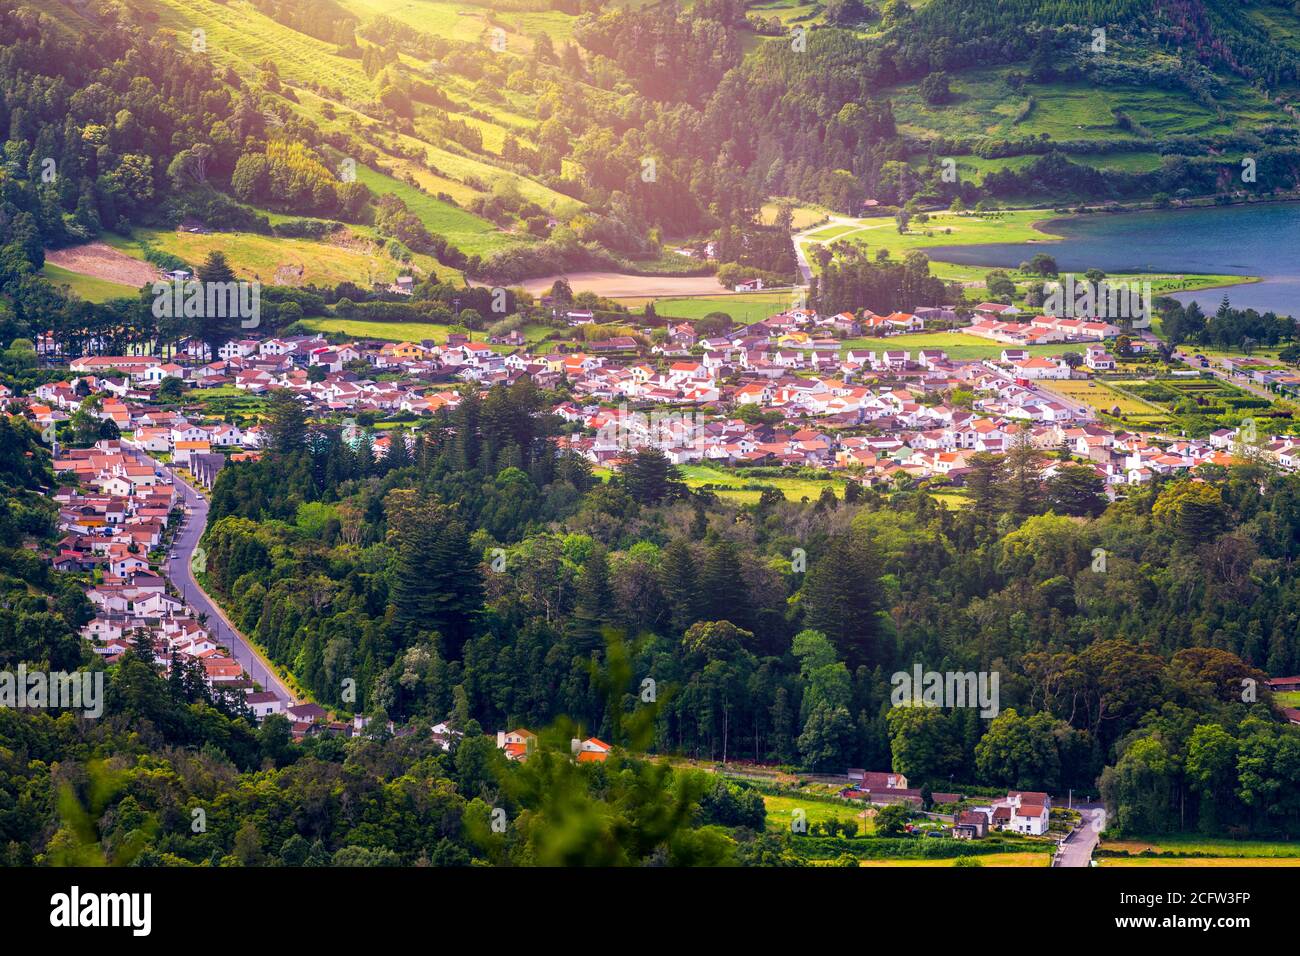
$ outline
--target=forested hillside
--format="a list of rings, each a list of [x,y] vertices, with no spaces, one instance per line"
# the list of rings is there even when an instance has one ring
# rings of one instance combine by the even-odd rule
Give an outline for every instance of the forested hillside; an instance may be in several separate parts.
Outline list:
[[[11,251],[0,280],[9,298],[27,299],[19,277],[42,266],[41,249],[142,229],[131,251],[167,268],[183,264],[155,247],[159,233],[185,220],[236,233],[308,237],[326,244],[368,243],[398,270],[446,278],[464,274],[505,282],[581,267],[680,272],[706,267],[666,252],[665,239],[746,236],[746,243],[724,242],[716,266],[735,261],[785,278],[793,273],[792,250],[762,233],[759,209],[774,196],[856,214],[865,199],[887,204],[1072,197],[1089,201],[1273,193],[1297,182],[1295,13],[1282,1],[1252,3],[1243,17],[1219,0],[1027,3],[939,0],[925,5],[838,3],[808,11],[717,0],[689,6],[530,2],[506,8],[428,1],[394,9],[360,0],[223,4],[186,0],[33,4],[10,0],[0,11],[4,45],[5,210],[0,246]],[[1238,177],[1242,155],[1256,162],[1255,180]]]

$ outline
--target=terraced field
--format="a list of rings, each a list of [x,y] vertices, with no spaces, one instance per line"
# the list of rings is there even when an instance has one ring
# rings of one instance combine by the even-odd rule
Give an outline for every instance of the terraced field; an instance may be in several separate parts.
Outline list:
[[[258,77],[263,61],[275,62],[281,82],[292,90],[297,101],[285,100],[291,109],[331,132],[352,134],[368,128],[381,148],[395,152],[388,158],[400,173],[411,173],[428,193],[444,192],[463,204],[488,191],[501,179],[514,183],[521,195],[564,218],[580,209],[583,204],[490,161],[499,152],[507,134],[526,144],[537,121],[531,98],[514,93],[503,94],[504,103],[489,103],[476,96],[472,83],[460,77],[444,77],[440,84],[451,98],[494,118],[461,113],[458,118],[478,129],[484,140],[481,158],[444,147],[428,125],[425,108],[418,109],[414,129],[418,135],[393,131],[357,108],[375,100],[375,85],[362,69],[360,58],[339,55],[336,46],[293,30],[264,15],[243,0],[220,4],[204,0],[132,0],[133,4],[150,9],[160,26],[174,32],[180,45],[190,49],[194,30],[202,31],[205,55],[251,79]],[[381,13],[433,34],[477,43],[488,27],[486,9],[445,2],[393,4],[379,0],[351,0],[344,4],[364,22]],[[533,43],[526,38],[544,33],[565,40],[574,17],[550,11],[540,13],[500,14],[497,20],[507,32],[511,52],[529,53]],[[484,238],[489,230],[470,227],[469,253],[493,251],[494,243]],[[414,164],[395,155],[397,149],[425,158],[425,164]],[[403,64],[418,74],[429,67],[404,56]]]
[[[505,247],[530,240],[502,232],[495,224],[391,176],[359,164],[356,171],[357,179],[378,195],[391,194],[398,196],[432,233],[446,237],[451,244],[468,255],[485,255]]]
[[[202,29],[206,46],[205,55],[245,75],[255,75],[259,64],[268,58],[274,62],[282,80],[295,87],[322,84],[358,101],[373,100],[373,86],[362,70],[360,60],[337,55],[334,45],[297,32],[260,13],[249,3],[239,0],[223,4],[204,0],[136,0],[137,5],[146,7],[156,13],[159,26],[176,31],[179,41],[188,49],[193,30]]]
[[[913,87],[905,86],[891,91],[899,123],[910,132],[979,137],[1047,136],[1055,140],[1104,140],[1111,144],[1125,140],[1143,141],[1146,137],[1127,130],[1117,122],[1117,112],[1129,116],[1135,124],[1156,137],[1179,135],[1215,135],[1229,131],[1233,123],[1224,114],[1194,101],[1188,93],[1125,86],[1101,87],[1083,82],[1060,82],[1027,85],[1017,94],[1006,85],[1007,68],[961,72],[952,81],[953,100],[938,107],[925,104]],[[1227,87],[1224,105],[1240,111],[1243,123],[1259,122],[1277,114],[1261,97],[1243,86]]]
[[[130,256],[143,260],[145,242],[192,265],[198,264],[212,251],[224,252],[238,277],[279,285],[334,284],[346,281],[361,283],[393,282],[403,265],[381,253],[372,239],[359,235],[351,240],[329,241],[285,238],[251,233],[222,233],[195,234],[163,229],[140,229],[131,240],[112,236],[107,241],[110,246]],[[459,274],[437,264],[430,256],[414,256],[412,264],[420,272],[432,271],[451,277]]]

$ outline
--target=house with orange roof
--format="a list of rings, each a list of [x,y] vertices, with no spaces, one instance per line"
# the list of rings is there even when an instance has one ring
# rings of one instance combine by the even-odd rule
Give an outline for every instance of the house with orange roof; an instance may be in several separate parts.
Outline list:
[[[536,734],[524,728],[519,728],[508,732],[502,731],[497,732],[497,747],[504,751],[507,759],[519,761],[523,761],[536,746],[538,738]]]
[[[572,739],[572,746],[575,759],[579,762],[604,762],[607,758],[612,747],[595,737],[584,740]]]

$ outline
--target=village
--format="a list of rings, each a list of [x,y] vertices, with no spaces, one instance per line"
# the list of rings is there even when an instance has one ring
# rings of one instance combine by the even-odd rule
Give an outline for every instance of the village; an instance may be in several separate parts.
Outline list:
[[[0,396],[18,405],[47,438],[80,412],[112,426],[116,435],[81,448],[54,447],[61,539],[51,559],[56,570],[94,574],[88,597],[98,612],[83,632],[109,664],[144,639],[162,668],[188,667],[216,694],[241,694],[254,718],[283,713],[298,737],[314,732],[361,733],[365,718],[334,722],[323,708],[256,683],[213,633],[211,614],[191,606],[168,587],[168,558],[175,567],[176,527],[190,512],[177,482],[201,496],[226,465],[260,456],[264,430],[254,417],[209,415],[201,399],[217,390],[257,397],[279,388],[299,396],[318,420],[343,419],[350,440],[360,441],[356,420],[417,422],[458,405],[464,386],[485,388],[527,377],[538,387],[569,395],[549,410],[568,427],[554,442],[605,470],[617,472],[633,448],[658,447],[674,465],[817,468],[865,486],[890,486],[902,478],[961,488],[973,454],[1006,452],[1018,441],[1040,448],[1043,480],[1065,465],[1083,461],[1094,470],[1111,498],[1154,477],[1230,463],[1242,440],[1241,429],[1220,429],[1199,440],[1116,428],[1100,423],[1089,408],[1049,390],[1051,383],[1108,371],[1116,361],[1108,345],[1122,330],[1106,322],[1041,316],[1019,323],[1014,307],[981,302],[961,332],[1006,344],[997,358],[953,360],[942,349],[905,347],[909,335],[958,317],[943,307],[880,316],[867,311],[826,316],[798,307],[718,336],[700,338],[691,322],[672,322],[652,347],[629,336],[574,344],[534,355],[517,331],[487,343],[453,332],[442,342],[330,342],[321,335],[236,339],[222,345],[214,359],[198,341],[183,342],[173,355],[85,355],[69,360],[66,380],[44,383],[27,396]],[[1282,469],[1300,465],[1300,444],[1265,436],[1256,446]],[[527,754],[528,731],[512,731],[497,742],[513,760]],[[1026,345],[1072,346],[1083,362],[1030,354]],[[581,759],[602,759],[609,748],[593,737],[574,746]],[[374,430],[366,438],[381,459],[399,432]],[[874,335],[877,346],[840,348],[843,336]],[[570,327],[591,324],[591,312],[566,313]],[[46,340],[45,355],[58,355],[59,345]],[[169,382],[174,402],[159,398]]]
[[[956,360],[940,348],[906,348],[909,333],[924,332],[928,320],[953,321],[952,309],[918,309],[915,313],[819,315],[808,309],[793,309],[715,337],[699,338],[691,322],[670,324],[663,339],[650,347],[629,336],[569,344],[533,354],[517,330],[488,343],[452,332],[445,341],[329,343],[323,335],[231,340],[211,362],[196,342],[168,357],[93,355],[71,359],[67,381],[45,384],[23,399],[26,413],[43,432],[72,417],[91,394],[100,396],[90,414],[113,422],[128,447],[163,457],[209,487],[223,464],[257,452],[263,438],[257,421],[187,417],[172,404],[160,405],[154,395],[168,378],[179,381],[189,402],[215,391],[261,396],[280,388],[302,397],[318,419],[411,422],[455,408],[465,384],[483,389],[527,377],[538,387],[569,395],[550,409],[569,426],[558,442],[603,468],[617,469],[630,447],[656,446],[676,465],[814,468],[866,485],[888,485],[901,476],[961,487],[972,454],[1003,452],[1023,440],[1046,451],[1064,450],[1094,468],[1113,497],[1126,486],[1209,464],[1226,465],[1240,436],[1226,427],[1198,439],[1106,423],[1060,384],[1110,372],[1117,364],[1112,343],[1122,330],[1108,323],[1039,316],[1028,322],[1007,321],[1014,307],[982,302],[959,332],[1004,344],[997,356]],[[1296,463],[1298,446],[1289,438],[1264,435],[1254,439],[1262,455],[1286,470]],[[392,436],[379,429],[370,438],[376,456],[385,455]],[[844,336],[873,335],[871,347],[840,347]],[[1060,355],[1031,354],[1028,345],[1062,344]],[[672,427],[647,427],[644,413],[654,410]],[[1137,355],[1152,345],[1135,336],[1124,348]],[[590,313],[569,312],[571,324],[590,323]],[[1045,479],[1063,463],[1059,458],[1043,463]],[[120,493],[125,478],[109,484]]]

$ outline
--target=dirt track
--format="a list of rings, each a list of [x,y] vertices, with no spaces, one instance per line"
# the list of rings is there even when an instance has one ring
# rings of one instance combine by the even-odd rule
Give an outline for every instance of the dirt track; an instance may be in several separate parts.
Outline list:
[[[45,258],[48,263],[76,273],[114,282],[136,288],[158,280],[160,271],[149,263],[131,257],[99,241],[61,249],[46,251]]]

